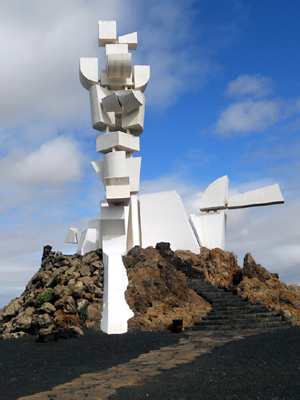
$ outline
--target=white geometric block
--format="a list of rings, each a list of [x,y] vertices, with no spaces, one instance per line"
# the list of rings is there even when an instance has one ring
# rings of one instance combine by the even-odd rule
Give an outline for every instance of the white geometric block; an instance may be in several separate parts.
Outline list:
[[[105,180],[104,175],[104,161],[98,161],[94,162],[92,161],[91,163],[95,171],[102,182],[104,185]]]
[[[130,190],[131,194],[135,194],[139,192],[140,178],[141,161],[141,157],[131,157],[133,158],[128,158],[126,159],[127,169],[128,175],[130,179]]]
[[[210,212],[198,214],[191,214],[190,218],[195,231],[196,231],[201,243],[201,246],[205,247],[209,249],[219,248],[224,250],[225,246],[225,241],[226,225],[227,217],[225,211],[221,211],[217,212]]]
[[[101,325],[101,330],[109,334],[119,334],[126,333],[128,329],[128,320],[134,316],[127,303],[124,294],[128,285],[128,280],[127,273],[122,260],[120,245],[118,247],[119,237],[113,236],[103,236],[103,253],[104,277],[103,311]],[[113,247],[109,245],[112,244],[114,247],[113,254],[110,254],[109,250]],[[116,254],[119,249],[120,253]],[[126,237],[124,235],[121,239]]]
[[[111,54],[124,54],[128,53],[128,44],[107,44],[105,47],[105,53],[106,55]]]
[[[126,113],[122,113],[122,121],[121,119],[123,129],[129,129],[132,134],[135,135],[140,135],[143,131],[144,126],[145,104],[145,99],[143,94],[141,93],[143,97],[143,104],[136,110],[128,114]]]
[[[70,228],[66,237],[65,242],[65,243],[69,243],[78,244],[78,236],[80,236],[80,231],[76,228]]]
[[[157,242],[169,242],[171,246],[172,250],[189,250],[199,255],[200,248],[199,244],[193,231],[181,199],[179,195],[174,191],[168,191],[150,194],[140,195],[140,202],[141,236],[141,246],[144,248],[150,246],[155,247]]]
[[[116,151],[118,152],[113,152],[105,154],[104,157],[104,174],[105,178],[116,177],[121,177],[128,176],[126,162],[126,152],[124,151]]]
[[[139,108],[144,102],[144,95],[140,92],[142,91],[135,91],[131,89],[127,90],[123,90],[117,92],[120,103],[127,113],[130,113],[135,110]]]
[[[134,32],[132,33],[120,36],[119,37],[118,41],[121,45],[121,43],[125,43],[128,44],[128,48],[131,50],[136,50],[138,41],[137,36],[137,32]]]
[[[79,71],[80,81],[82,85],[85,89],[89,90],[92,85],[98,84],[99,75],[98,68],[98,59],[96,58],[80,58],[80,62]]]
[[[228,209],[241,208],[260,206],[276,204],[284,204],[284,199],[281,192],[278,184],[274,184],[266,187],[254,190],[248,192],[233,196],[228,199]]]
[[[109,43],[116,43],[117,37],[116,25],[116,21],[98,21],[98,27],[99,47],[102,47]]]
[[[97,135],[96,142],[96,146],[97,152],[105,154],[112,151],[113,147],[117,150],[121,150],[129,152],[138,152],[140,148],[139,143],[139,137],[134,136],[120,131],[115,131],[108,133]]]
[[[227,205],[228,187],[229,180],[228,176],[223,176],[212,183],[208,187],[203,194],[200,200],[200,204],[199,209],[202,211],[225,209]]]
[[[128,228],[127,237],[127,252],[132,248],[137,245],[139,246],[141,245],[140,234],[140,221],[139,204],[139,200],[137,196],[135,195],[131,195],[130,199],[129,208]]]
[[[106,199],[109,204],[116,205],[128,205],[130,198],[130,192],[129,177],[124,177],[126,178],[113,178],[116,179],[110,178],[110,181],[112,181],[112,184],[108,184],[108,179],[106,179]],[[113,184],[114,180],[117,183]],[[122,183],[124,179],[124,183],[122,185]]]
[[[123,89],[127,87],[133,87],[132,74],[128,78],[124,78],[112,79],[108,78],[106,70],[101,70],[100,79],[100,81],[101,85],[107,87],[112,90],[119,90]]]
[[[130,78],[131,74],[131,64],[132,66],[131,57],[132,59],[131,53],[127,53],[125,54],[108,54],[106,57],[106,70],[108,79],[123,79]]]
[[[119,101],[118,97],[116,93],[111,93],[111,94],[107,96],[102,99],[103,109],[107,112],[112,112],[119,113],[122,111],[122,107]]]
[[[102,103],[102,99],[112,93],[108,90],[98,85],[92,85],[89,90],[90,98],[91,109],[92,123],[93,128],[100,131],[105,131],[107,126],[113,126],[115,122],[115,117],[114,113],[106,112],[103,108]]]
[[[101,224],[99,219],[95,219],[97,220],[92,220],[88,221],[88,228],[83,231],[80,237],[76,253],[82,255],[83,255],[91,251],[94,251],[100,248],[101,248]]]
[[[133,74],[134,88],[135,90],[139,90],[142,92],[144,92],[147,86],[147,84],[150,78],[150,66],[146,65],[137,65],[133,67]]]

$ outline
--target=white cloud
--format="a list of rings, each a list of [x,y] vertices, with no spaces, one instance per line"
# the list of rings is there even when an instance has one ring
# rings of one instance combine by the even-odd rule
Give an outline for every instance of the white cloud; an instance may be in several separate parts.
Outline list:
[[[272,93],[273,82],[271,78],[258,75],[249,75],[245,74],[240,76],[234,80],[229,82],[226,90],[226,94],[232,97],[250,95],[256,97],[263,97]]]
[[[261,131],[274,124],[279,121],[282,117],[281,105],[279,101],[275,100],[260,100],[256,101],[249,99],[231,104],[221,113],[220,117],[215,126],[215,132],[221,134],[233,132],[240,132]]]
[[[70,138],[60,137],[50,141],[46,142],[41,145],[39,149],[27,155],[20,150],[15,150],[8,156],[0,161],[0,167],[5,173],[7,179],[11,179],[25,185],[46,185],[61,186],[69,182],[80,178],[81,174],[81,161],[83,157],[76,142]]]

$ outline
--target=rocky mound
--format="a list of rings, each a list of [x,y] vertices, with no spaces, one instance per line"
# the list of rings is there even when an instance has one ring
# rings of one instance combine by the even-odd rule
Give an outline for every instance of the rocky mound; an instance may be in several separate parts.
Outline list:
[[[127,256],[123,257],[123,261],[126,268],[129,282],[125,295],[127,302],[134,313],[134,317],[129,320],[129,330],[137,329],[142,330],[166,330],[171,328],[173,319],[183,319],[183,327],[189,326],[193,326],[195,322],[201,321],[204,316],[210,311],[211,307],[204,299],[195,293],[195,291],[188,288],[185,274],[179,271],[181,265],[184,269],[187,265],[179,259],[166,257],[166,254],[160,252],[152,247],[144,249],[137,246],[128,252]],[[170,255],[175,253],[169,251]]]
[[[82,334],[81,328],[99,328],[102,313],[103,277],[102,251],[91,252],[84,256],[74,255],[70,256],[64,255],[60,252],[52,252],[50,246],[45,246],[41,267],[27,285],[21,297],[13,300],[4,309],[0,319],[0,333],[2,339],[16,338],[28,334],[48,335],[69,328],[74,328],[75,334]]]
[[[209,250],[202,247],[200,256],[187,251],[171,251],[169,243],[158,243],[155,249],[151,247],[144,249],[136,246],[122,259],[127,270],[129,282],[125,297],[134,314],[129,323],[129,330],[169,330],[173,319],[183,319],[184,327],[192,326],[203,318],[211,308],[209,304],[188,287],[186,278],[197,278],[209,281],[215,285],[224,286],[245,298],[252,304],[265,306],[271,311],[281,316],[295,325],[300,325],[300,287],[296,285],[287,285],[280,281],[277,274],[272,274],[255,262],[250,253],[245,256],[243,269],[238,266],[235,254],[217,249]],[[0,337],[4,339],[14,338],[28,334],[50,335],[61,330],[73,329],[76,334],[82,334],[82,329],[99,329],[103,307],[103,268],[101,251],[91,252],[83,256],[76,255],[68,256],[58,252],[52,252],[50,246],[45,246],[41,267],[28,284],[22,296],[12,301],[3,310],[0,320]]]

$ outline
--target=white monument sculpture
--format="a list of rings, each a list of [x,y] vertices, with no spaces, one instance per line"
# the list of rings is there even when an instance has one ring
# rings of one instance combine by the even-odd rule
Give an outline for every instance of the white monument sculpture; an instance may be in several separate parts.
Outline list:
[[[106,333],[123,333],[127,331],[127,322],[133,315],[126,302],[124,296],[128,283],[126,271],[121,258],[135,245],[143,247],[154,246],[159,242],[169,242],[173,250],[178,249],[189,250],[199,255],[201,245],[212,249],[218,247],[224,249],[226,221],[225,209],[282,203],[283,199],[278,184],[227,199],[228,181],[227,175],[212,183],[203,194],[200,204],[200,214],[194,214],[188,217],[180,197],[174,190],[138,196],[140,176],[141,158],[132,155],[139,150],[139,138],[144,126],[145,102],[144,92],[150,77],[150,67],[143,65],[132,66],[132,55],[129,51],[137,48],[137,32],[117,37],[116,21],[99,21],[99,46],[105,48],[105,68],[98,72],[98,58],[80,58],[80,81],[83,87],[89,91],[93,128],[103,133],[96,136],[96,152],[103,154],[103,160],[91,162],[106,190],[105,200],[100,202],[101,219],[90,220],[86,229],[81,231],[75,228],[70,228],[65,242],[77,244],[77,253],[81,255],[93,250],[102,249],[104,269],[104,304],[101,328]]]

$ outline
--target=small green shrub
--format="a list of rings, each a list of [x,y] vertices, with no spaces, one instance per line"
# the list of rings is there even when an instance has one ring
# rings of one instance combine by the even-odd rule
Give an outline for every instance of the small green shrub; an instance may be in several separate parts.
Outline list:
[[[54,292],[51,288],[46,291],[38,295],[35,301],[35,307],[39,307],[46,302],[51,302],[54,298]]]
[[[84,305],[79,312],[80,322],[81,320],[81,325],[84,326],[87,318],[87,309],[89,304],[88,303],[84,304]]]

